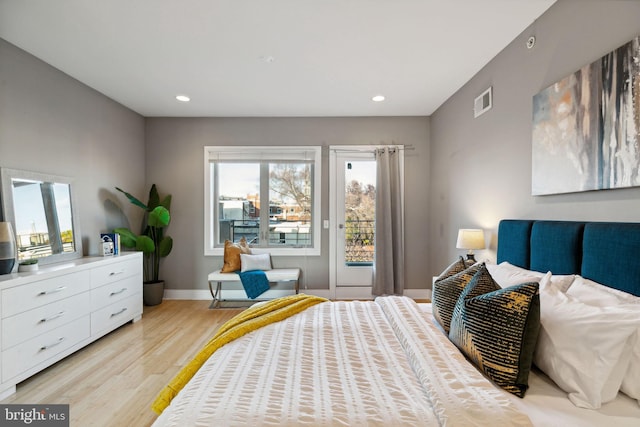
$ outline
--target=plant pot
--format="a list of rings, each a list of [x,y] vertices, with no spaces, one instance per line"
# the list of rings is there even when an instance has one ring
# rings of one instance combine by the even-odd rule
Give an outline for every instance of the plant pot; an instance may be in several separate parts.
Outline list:
[[[40,268],[39,267],[37,263],[33,264],[19,264],[18,267],[18,272],[31,272],[36,271]]]
[[[163,299],[164,289],[164,281],[158,281],[149,283],[145,282],[143,285],[143,301],[145,305],[149,306],[153,306],[157,305],[161,303]]]

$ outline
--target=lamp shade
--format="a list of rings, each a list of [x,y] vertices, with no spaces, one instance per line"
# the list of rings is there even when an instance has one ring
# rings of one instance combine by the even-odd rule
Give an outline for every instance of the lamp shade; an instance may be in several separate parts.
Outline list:
[[[481,229],[459,229],[457,239],[456,248],[461,249],[467,249],[471,250],[476,249],[484,249],[486,245],[485,242],[484,231]]]

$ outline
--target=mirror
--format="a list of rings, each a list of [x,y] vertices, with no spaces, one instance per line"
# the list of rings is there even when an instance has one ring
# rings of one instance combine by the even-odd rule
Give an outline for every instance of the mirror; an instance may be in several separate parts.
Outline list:
[[[44,264],[62,261],[82,257],[82,245],[78,214],[71,178],[13,169],[2,168],[0,172],[2,184],[2,201],[5,221],[13,223],[18,251],[18,262],[33,258]]]

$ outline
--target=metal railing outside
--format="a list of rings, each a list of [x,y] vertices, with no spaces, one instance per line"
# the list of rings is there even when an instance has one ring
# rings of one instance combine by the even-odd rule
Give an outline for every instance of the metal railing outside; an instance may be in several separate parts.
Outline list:
[[[270,223],[268,235],[268,247],[274,247],[279,246],[300,247],[311,246],[312,242],[312,238],[308,227],[303,227],[299,229],[295,227],[278,227],[288,222],[279,222],[277,223]],[[261,245],[259,220],[255,221],[229,220],[220,220],[220,243],[227,239],[237,243],[243,236],[250,245]]]
[[[371,265],[374,260],[374,256],[375,220],[367,220],[349,219],[345,221],[345,261],[349,266],[364,265]]]
[[[372,265],[374,258],[375,220],[345,220],[345,263],[350,266],[365,265]],[[226,239],[236,242],[243,236],[251,244],[260,245],[259,223],[255,221],[226,220],[220,221],[221,243]],[[269,231],[269,246],[303,246],[311,244],[311,235],[307,233],[296,233],[292,231],[286,233]]]

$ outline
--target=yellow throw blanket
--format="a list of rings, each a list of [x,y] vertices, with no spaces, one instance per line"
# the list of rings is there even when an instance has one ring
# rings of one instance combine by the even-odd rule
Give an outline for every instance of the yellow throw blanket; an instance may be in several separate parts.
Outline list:
[[[272,300],[247,309],[223,324],[214,336],[187,365],[183,367],[171,381],[159,394],[152,405],[152,409],[159,415],[184,386],[195,374],[204,363],[215,351],[231,341],[263,326],[280,321],[304,310],[309,307],[328,300],[323,298],[304,294],[297,294]]]

